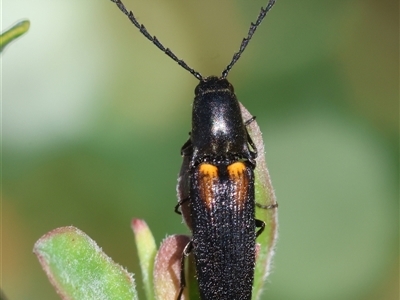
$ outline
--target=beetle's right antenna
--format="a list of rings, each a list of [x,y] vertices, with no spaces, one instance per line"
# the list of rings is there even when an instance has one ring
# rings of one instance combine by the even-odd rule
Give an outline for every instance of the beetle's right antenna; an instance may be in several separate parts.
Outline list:
[[[251,23],[251,25],[249,29],[247,37],[243,39],[240,47],[239,51],[234,54],[232,59],[228,66],[226,68],[222,73],[222,78],[226,78],[227,77],[229,72],[233,66],[238,60],[246,48],[253,35],[258,27],[261,23],[268,12],[273,6],[274,5],[276,0],[269,0],[269,2],[265,9],[262,7],[258,17],[255,23]]]
[[[126,15],[135,27],[139,29],[142,34],[154,44],[162,51],[176,62],[182,67],[186,70],[188,71],[199,80],[202,81],[203,79],[202,75],[198,72],[191,68],[182,60],[177,57],[169,48],[165,48],[161,43],[155,36],[151,36],[147,30],[144,25],[139,23],[133,14],[132,11],[128,11],[124,5],[120,0],[110,0],[115,3],[121,11]]]

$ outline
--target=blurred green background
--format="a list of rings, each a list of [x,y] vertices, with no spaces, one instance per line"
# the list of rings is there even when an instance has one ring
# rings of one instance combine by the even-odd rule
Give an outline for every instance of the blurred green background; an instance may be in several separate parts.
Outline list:
[[[87,0],[52,1],[38,0],[2,0],[2,30],[23,18],[31,19],[31,27],[28,33],[8,47],[2,55],[2,138],[1,285],[10,299],[58,299],[32,251],[35,241],[48,231],[61,226],[74,225],[87,233],[116,261],[138,275],[139,270],[130,222],[133,217],[145,219],[153,231],[158,244],[167,234],[189,233],[173,210],[176,200],[175,188],[181,161],[180,147],[187,140],[191,119],[191,105],[197,80],[141,36],[111,1]],[[264,135],[269,168],[279,204],[279,236],[273,272],[269,279],[263,299],[317,300],[324,299],[399,299],[398,147],[399,81],[399,2],[394,0],[301,1],[279,0],[255,35],[248,48],[229,76],[239,99],[257,118]],[[228,63],[265,1],[242,1],[124,0],[142,23],[179,57],[205,76],[219,74]]]

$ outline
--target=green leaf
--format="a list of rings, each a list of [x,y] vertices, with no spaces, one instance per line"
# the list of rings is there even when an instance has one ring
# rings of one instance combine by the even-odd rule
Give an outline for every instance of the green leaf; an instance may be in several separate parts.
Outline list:
[[[133,276],[127,272],[124,268],[114,262],[98,247],[96,243],[80,230],[71,226],[56,229],[46,234],[37,241],[34,247],[34,252],[37,256],[50,281],[54,286],[62,299],[74,299],[78,300],[93,299],[117,299],[119,300],[138,299]]]
[[[30,21],[28,20],[24,20],[20,22],[19,22],[15,25],[11,27],[11,28],[0,35],[0,52],[2,52],[5,47],[11,42],[20,36],[27,32],[30,26]]]
[[[257,255],[252,299],[254,300],[259,299],[262,292],[263,286],[266,279],[270,272],[272,259],[277,237],[277,208],[269,208],[271,209],[260,208],[256,206],[256,218],[265,222],[265,228],[264,230],[257,239],[257,243],[260,244]],[[256,121],[252,121],[247,127],[250,136],[255,145],[258,152],[258,156],[256,160],[255,177],[255,199],[256,203],[267,207],[277,203],[268,170],[266,165],[264,143],[263,144],[262,134]],[[244,121],[250,120],[253,117],[241,103],[242,116]]]
[[[143,283],[146,295],[147,300],[154,300],[153,277],[154,261],[156,256],[157,250],[155,241],[153,236],[145,221],[138,219],[133,219],[131,225],[134,232],[136,244],[137,249],[142,273]]]

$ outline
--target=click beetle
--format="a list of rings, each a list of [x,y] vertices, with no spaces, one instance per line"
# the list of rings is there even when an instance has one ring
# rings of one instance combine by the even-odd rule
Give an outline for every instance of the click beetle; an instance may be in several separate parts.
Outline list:
[[[166,54],[200,81],[196,88],[192,114],[192,129],[188,141],[182,146],[181,153],[187,163],[187,197],[180,199],[175,209],[177,213],[180,206],[186,205],[188,209],[182,212],[193,234],[192,238],[183,251],[180,284],[180,290],[176,299],[181,299],[185,285],[184,266],[184,257],[193,251],[200,294],[202,300],[250,300],[252,296],[252,288],[256,256],[256,238],[264,229],[265,223],[255,218],[255,205],[268,209],[277,208],[277,203],[265,206],[256,203],[254,185],[255,181],[254,170],[256,166],[257,150],[245,126],[255,119],[243,120],[239,103],[235,95],[233,86],[227,80],[228,73],[244,51],[257,28],[276,1],[270,0],[266,8],[262,8],[255,23],[251,23],[247,37],[243,39],[239,50],[219,77],[214,76],[204,77],[176,56],[169,48],[165,48],[155,36],[150,35],[147,30],[124,5],[120,0],[112,0],[140,32]]]

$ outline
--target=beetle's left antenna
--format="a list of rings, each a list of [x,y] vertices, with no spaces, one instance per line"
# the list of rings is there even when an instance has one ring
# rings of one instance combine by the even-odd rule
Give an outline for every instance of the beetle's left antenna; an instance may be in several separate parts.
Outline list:
[[[204,80],[201,74],[188,66],[184,61],[180,59],[168,48],[164,47],[162,43],[154,36],[150,35],[150,34],[147,30],[144,25],[139,23],[133,14],[132,11],[128,11],[123,3],[119,0],[110,0],[115,3],[118,7],[129,19],[135,27],[139,29],[142,34],[154,44],[162,51],[176,62],[182,67],[189,72],[199,80]]]

